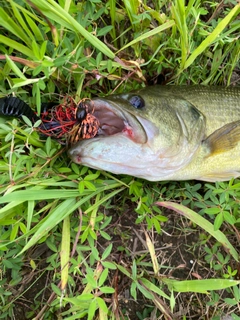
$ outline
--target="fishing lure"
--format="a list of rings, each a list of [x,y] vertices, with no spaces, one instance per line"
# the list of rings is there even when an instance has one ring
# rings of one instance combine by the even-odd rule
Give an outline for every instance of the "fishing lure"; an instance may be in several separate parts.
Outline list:
[[[39,118],[34,112],[25,102],[15,97],[6,97],[4,98],[0,98],[0,115],[9,116],[20,118],[24,115],[30,119],[33,124],[39,119],[42,121],[41,125],[36,129],[43,135],[52,137],[58,140],[62,144],[72,145],[77,142],[83,139],[90,139],[97,135],[100,124],[97,118],[93,115],[94,111],[94,108],[90,111],[87,105],[82,101],[77,105],[71,97],[66,97],[63,103],[58,105],[52,102],[42,104],[42,111]]]

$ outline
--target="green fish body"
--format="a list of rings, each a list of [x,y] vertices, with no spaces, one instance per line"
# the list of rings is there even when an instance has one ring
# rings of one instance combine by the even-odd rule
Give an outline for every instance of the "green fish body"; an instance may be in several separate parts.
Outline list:
[[[170,180],[185,180],[194,179],[208,181],[223,181],[240,176],[240,88],[234,87],[173,86],[154,86],[144,88],[134,92],[118,95],[111,95],[104,98],[95,98],[88,103],[88,108],[92,110],[93,114],[99,121],[98,133],[94,138],[80,141],[69,150],[69,154],[74,162],[98,169],[118,174],[127,174],[153,181]]]

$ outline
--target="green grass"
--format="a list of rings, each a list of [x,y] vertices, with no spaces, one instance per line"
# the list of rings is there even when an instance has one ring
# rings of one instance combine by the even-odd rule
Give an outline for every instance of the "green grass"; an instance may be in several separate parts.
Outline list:
[[[192,182],[167,182],[151,183],[129,176],[115,176],[106,172],[100,172],[71,163],[64,148],[52,139],[42,140],[37,131],[38,123],[33,126],[28,121],[0,118],[0,194],[0,266],[1,270],[0,287],[0,319],[20,319],[19,306],[28,306],[23,316],[27,319],[120,319],[173,318],[179,310],[179,305],[183,304],[185,313],[176,319],[189,319],[194,313],[194,306],[201,310],[200,320],[207,311],[216,320],[223,314],[231,314],[233,319],[239,319],[240,297],[238,274],[240,216],[239,212],[240,180],[212,184]],[[115,92],[124,92],[157,82],[159,75],[171,84],[191,84],[222,85],[239,84],[240,28],[240,4],[236,1],[225,1],[221,6],[218,1],[183,0],[146,2],[130,1],[97,1],[44,0],[18,1],[9,0],[0,2],[0,96],[13,95],[23,99],[39,113],[42,102],[59,101],[70,94],[75,101],[95,95],[105,95]],[[189,269],[186,277],[173,276],[181,266],[171,264],[171,256],[164,256],[164,248],[159,239],[169,232],[178,239],[197,236],[197,240],[184,242],[182,249],[187,256],[190,252],[195,258],[200,271]],[[39,290],[34,290],[35,283],[43,279],[45,285]],[[179,215],[165,211],[163,207],[176,210]],[[182,300],[187,292],[192,302]],[[129,298],[122,296],[127,290]],[[128,305],[123,303],[128,298]]]

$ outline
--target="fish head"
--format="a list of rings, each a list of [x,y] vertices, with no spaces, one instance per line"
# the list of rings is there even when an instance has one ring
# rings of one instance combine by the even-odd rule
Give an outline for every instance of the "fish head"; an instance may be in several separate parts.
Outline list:
[[[170,96],[163,94],[153,87],[153,89],[147,88],[131,93],[108,96],[104,98],[95,98],[87,103],[88,107],[99,122],[98,134],[94,137],[90,139],[84,139],[72,146],[68,154],[75,163],[82,164],[93,168],[107,171],[118,174],[126,174],[135,176],[154,181],[166,179],[173,172],[188,164],[200,143],[204,133],[204,117],[194,106],[181,98]]]

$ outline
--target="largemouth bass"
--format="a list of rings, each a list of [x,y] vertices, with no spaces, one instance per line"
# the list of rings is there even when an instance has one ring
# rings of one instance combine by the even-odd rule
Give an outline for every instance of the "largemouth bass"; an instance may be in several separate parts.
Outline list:
[[[130,93],[117,95],[111,95],[104,98],[95,98],[87,103],[87,107],[92,110],[93,115],[99,120],[98,133],[94,138],[80,141],[69,150],[69,155],[75,163],[82,164],[93,168],[107,171],[117,174],[126,174],[146,179],[151,181],[172,180],[185,180],[194,179],[208,181],[223,181],[240,176],[240,88],[232,87],[175,86],[151,86]]]

